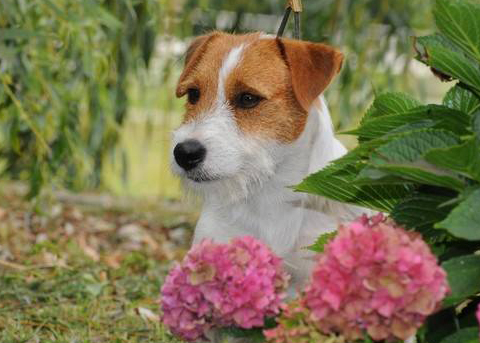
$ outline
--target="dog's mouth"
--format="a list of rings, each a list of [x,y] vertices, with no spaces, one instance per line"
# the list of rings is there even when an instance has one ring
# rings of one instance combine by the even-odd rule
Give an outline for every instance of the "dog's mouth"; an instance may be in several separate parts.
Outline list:
[[[196,173],[188,173],[186,176],[188,179],[196,183],[206,183],[220,180],[222,178],[221,177],[214,175],[207,175],[209,174],[194,172]]]
[[[217,178],[214,178],[202,176],[188,176],[187,178],[197,183],[212,182],[220,179]]]

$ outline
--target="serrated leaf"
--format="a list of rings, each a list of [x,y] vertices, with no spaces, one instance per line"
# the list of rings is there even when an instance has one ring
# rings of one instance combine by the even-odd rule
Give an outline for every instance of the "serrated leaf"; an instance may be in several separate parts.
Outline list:
[[[356,135],[363,139],[368,140],[381,137],[388,134],[393,134],[405,125],[412,125],[416,123],[422,123],[435,128],[448,130],[460,135],[469,134],[468,128],[471,117],[462,112],[454,110],[444,106],[434,105],[429,105],[416,108],[404,113],[391,115],[387,115],[369,120],[363,123],[359,128],[343,133]],[[425,121],[433,121],[433,124]]]
[[[360,185],[368,185],[403,184],[407,183],[405,179],[396,176],[391,174],[386,171],[379,170],[379,169],[367,166],[360,171],[354,181],[355,184]]]
[[[450,200],[450,197],[431,194],[427,194],[415,193],[404,200],[395,206],[390,215],[396,222],[408,228],[417,230],[422,233],[423,236],[430,241],[436,241],[447,234],[433,228],[434,224],[444,219],[447,215],[451,207],[441,207],[441,205]]]
[[[460,141],[459,137],[448,131],[442,130],[425,129],[409,133],[406,133],[395,139],[376,149],[374,156],[370,161],[375,164],[381,164],[385,162],[415,162],[422,158],[426,152],[436,148],[449,147],[458,144]]]
[[[447,218],[441,222],[437,223],[434,227],[445,229],[453,235],[457,237],[469,240],[480,240],[480,189],[478,189],[471,193],[467,198],[451,211]]]
[[[460,303],[466,298],[479,292],[480,290],[480,256],[476,255],[468,255],[464,256],[456,257],[442,263],[442,267],[447,271],[448,282],[451,289],[451,293],[444,301],[444,306],[451,306]]]
[[[362,123],[370,119],[381,116],[390,114],[401,113],[407,112],[408,110],[412,109],[421,105],[417,100],[404,93],[396,92],[389,92],[378,95],[375,99],[373,103],[366,113],[362,119]]]
[[[457,145],[445,148],[435,149],[431,150],[425,155],[425,159],[432,164],[445,169],[453,170],[462,174],[465,176],[475,180],[480,181],[480,143],[475,138],[471,138],[461,145]]]
[[[372,103],[364,115],[361,119],[360,124],[362,124],[366,121],[373,118],[378,117],[382,115],[375,106],[374,103]]]
[[[313,251],[317,253],[323,253],[324,251],[325,245],[329,243],[337,234],[339,232],[336,231],[332,232],[325,233],[319,236],[313,245],[307,247],[307,249]]]
[[[413,181],[450,188],[457,190],[462,190],[464,185],[463,181],[447,170],[440,169],[424,160],[424,157],[427,152],[438,147],[450,147],[458,144],[460,140],[457,136],[447,131],[426,129],[404,134],[397,138],[392,140],[376,149],[369,161],[369,166],[391,174],[397,176]]]
[[[442,339],[440,343],[478,343],[479,331],[480,330],[476,327],[468,327],[470,328],[465,328],[461,329],[453,334],[443,339]]]
[[[472,87],[478,96],[480,93],[480,64],[476,61],[468,57],[459,50],[452,46],[453,43],[450,42],[445,38],[438,39],[442,36],[435,35],[417,38],[417,43],[423,46],[423,52],[416,58],[427,64],[433,68]]]
[[[340,168],[334,161],[331,165],[316,173],[309,176],[294,188],[297,191],[304,192],[323,196],[341,202],[353,204],[380,211],[388,212],[411,191],[407,185],[391,186],[386,186],[382,185],[374,186],[368,186],[355,185],[353,182],[357,175],[358,171],[355,167],[355,163],[347,164],[342,164]]]
[[[419,130],[422,129],[433,128],[435,127],[437,122],[433,120],[427,119],[415,122],[406,124],[398,127],[390,131],[388,134],[389,135],[404,133],[411,131]]]
[[[448,107],[457,110],[461,111],[470,115],[476,112],[474,111],[480,110],[480,98],[465,88],[457,84],[449,90],[443,100],[443,104]]]
[[[379,95],[374,101],[374,105],[380,112],[385,114],[398,113],[402,113],[417,107],[421,105],[419,101],[404,93],[387,93]]]
[[[464,0],[460,1],[456,0],[437,0],[434,7],[433,12],[436,24],[441,33],[447,37],[478,61],[480,62],[480,27],[479,23],[480,19],[480,5],[469,2]]]
[[[476,140],[480,140],[480,110],[473,115],[472,122],[472,130],[476,136]]]
[[[435,33],[430,35],[418,37],[417,36],[415,42],[420,44],[422,47],[433,46],[443,46],[460,53],[464,53],[463,52],[460,47],[456,45],[446,37],[439,33]],[[418,57],[422,57],[426,58],[426,51],[418,51],[416,52],[422,53],[422,56],[416,56]]]
[[[414,165],[388,164],[386,165],[378,166],[377,168],[383,171],[389,172],[393,175],[404,178],[407,181],[442,187],[460,191],[464,188],[464,183],[460,180],[454,177],[453,175],[443,174],[441,170],[435,169],[428,165],[415,164]]]

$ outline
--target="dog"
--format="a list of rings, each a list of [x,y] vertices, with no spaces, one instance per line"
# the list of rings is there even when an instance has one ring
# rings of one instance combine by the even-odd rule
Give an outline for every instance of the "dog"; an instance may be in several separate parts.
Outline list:
[[[172,155],[172,170],[181,177],[187,188],[193,190],[203,198],[203,207],[195,230],[193,244],[207,238],[226,243],[233,237],[251,235],[266,243],[284,262],[291,275],[294,288],[300,287],[308,278],[313,264],[312,255],[305,247],[312,244],[319,235],[335,230],[340,223],[350,220],[361,213],[361,209],[303,193],[295,192],[289,187],[299,183],[308,175],[325,167],[331,161],[345,154],[347,149],[335,138],[329,112],[322,94],[342,67],[343,54],[328,45],[288,39],[278,38],[260,33],[237,35],[215,32],[195,39],[188,49],[184,69],[175,92],[178,97],[187,96],[186,112],[183,123],[173,134]]]

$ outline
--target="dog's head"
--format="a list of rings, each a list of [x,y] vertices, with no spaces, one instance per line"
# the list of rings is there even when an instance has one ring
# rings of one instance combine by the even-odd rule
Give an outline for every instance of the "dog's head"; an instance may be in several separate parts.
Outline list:
[[[253,189],[258,189],[261,184],[275,173],[276,167],[281,161],[282,151],[298,139],[306,125],[309,109],[316,98],[320,95],[340,69],[343,57],[341,53],[326,45],[287,39],[276,39],[259,33],[243,35],[233,35],[217,32],[196,38],[187,51],[185,68],[180,78],[176,92],[178,97],[187,96],[186,112],[183,124],[174,132],[172,162],[174,172],[182,176],[188,185],[202,191],[212,191],[222,189],[240,195],[245,195]]]

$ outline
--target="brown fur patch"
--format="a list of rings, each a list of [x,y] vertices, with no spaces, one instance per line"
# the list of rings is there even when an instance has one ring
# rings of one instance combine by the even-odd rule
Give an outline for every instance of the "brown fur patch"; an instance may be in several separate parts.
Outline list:
[[[239,35],[231,35],[217,32],[210,35],[198,38],[192,45],[187,54],[186,67],[180,79],[177,91],[177,96],[183,96],[190,87],[200,89],[200,100],[194,105],[187,103],[185,121],[188,122],[208,113],[215,106],[218,86],[218,75],[227,54],[234,48],[242,44],[246,44],[241,60],[228,76],[225,83],[225,93],[227,101],[234,112],[237,124],[242,132],[287,143],[292,142],[297,139],[304,129],[308,114],[308,109],[316,97],[323,91],[340,68],[342,55],[332,48],[325,45],[289,40],[259,39],[259,34]],[[243,92],[248,92],[265,98],[255,108],[243,109],[235,106],[235,99]]]
[[[196,88],[200,90],[200,100],[194,105],[187,103],[186,107],[187,111],[185,117],[185,121],[189,121],[207,112],[212,108],[216,100],[218,84],[218,74],[225,58],[230,50],[241,44],[258,39],[259,34],[241,35],[237,36],[218,32],[214,32],[208,36],[204,36],[200,38],[200,42],[194,41],[196,51],[187,52],[187,56],[185,69],[180,78],[177,88],[177,96],[181,97],[186,94],[188,88]],[[189,54],[192,57],[188,58]]]
[[[271,139],[286,143],[294,141],[303,131],[307,117],[307,112],[302,109],[296,100],[292,89],[289,70],[279,51],[274,39],[263,39],[255,42],[248,46],[244,52],[240,63],[229,76],[226,83],[226,94],[229,101],[233,104],[237,95],[243,92],[249,92],[266,98],[255,107],[251,109],[245,109],[234,107],[235,115],[239,128],[244,132]]]

